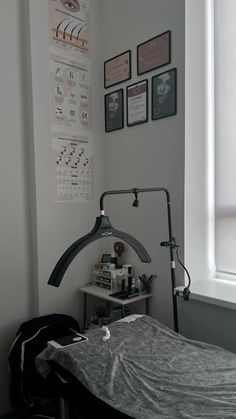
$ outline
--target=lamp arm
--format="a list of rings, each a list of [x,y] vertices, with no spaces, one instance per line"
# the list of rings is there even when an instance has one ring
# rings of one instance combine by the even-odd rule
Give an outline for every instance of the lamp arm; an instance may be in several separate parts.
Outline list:
[[[104,201],[105,196],[110,195],[127,194],[131,194],[136,193],[134,192],[138,190],[135,188],[131,189],[121,190],[114,190],[106,191],[101,195],[100,200],[100,207],[101,215],[103,215],[105,214],[103,201]]]

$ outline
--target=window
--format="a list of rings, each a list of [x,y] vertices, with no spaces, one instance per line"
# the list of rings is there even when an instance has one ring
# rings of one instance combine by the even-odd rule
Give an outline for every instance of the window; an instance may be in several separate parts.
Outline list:
[[[215,55],[215,146],[215,256],[216,270],[219,272],[231,273],[236,274],[236,26],[235,22],[236,10],[236,0],[214,0],[214,23],[215,29],[214,33]]]

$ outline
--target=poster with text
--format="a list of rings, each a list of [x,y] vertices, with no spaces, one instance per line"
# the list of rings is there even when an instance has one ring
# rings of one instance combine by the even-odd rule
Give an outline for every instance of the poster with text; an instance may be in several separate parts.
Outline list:
[[[52,154],[54,173],[53,179],[54,197],[54,201],[67,202],[84,202],[94,200],[93,179],[93,163],[91,142],[86,136],[74,135],[63,135],[59,133],[52,133]]]
[[[80,128],[87,129],[91,129],[90,95],[90,77],[88,67],[88,65],[80,62],[50,53],[50,68],[51,90],[51,124],[54,125],[59,126],[67,132],[68,128],[80,132]]]
[[[68,51],[74,51],[78,54],[86,56],[90,55],[89,40],[89,0],[49,0],[49,11],[50,45]]]

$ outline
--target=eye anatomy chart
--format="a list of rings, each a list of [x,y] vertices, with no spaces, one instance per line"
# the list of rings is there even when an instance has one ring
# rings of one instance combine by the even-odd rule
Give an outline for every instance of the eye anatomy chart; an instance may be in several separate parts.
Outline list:
[[[50,45],[65,50],[75,51],[77,54],[88,55],[89,53],[89,0],[49,0],[50,37]]]
[[[54,178],[55,201],[85,201],[93,199],[93,169],[92,154],[87,137],[77,136],[76,135],[70,137],[55,133],[52,139],[53,156]]]
[[[89,109],[90,85],[90,77],[88,67],[85,63],[76,62],[64,57],[56,56],[52,53],[50,53],[50,67],[51,89],[51,124],[58,125],[65,129],[69,127],[78,132],[79,128],[91,129],[91,114]]]

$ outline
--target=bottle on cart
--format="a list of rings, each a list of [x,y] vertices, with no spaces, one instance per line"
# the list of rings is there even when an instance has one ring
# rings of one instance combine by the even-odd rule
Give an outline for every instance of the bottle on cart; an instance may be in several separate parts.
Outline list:
[[[111,264],[115,264],[116,269],[117,267],[117,255],[116,257],[115,253],[111,253],[111,257],[110,262]]]
[[[122,265],[123,269],[125,269],[126,274],[125,277],[126,277],[125,284],[125,288],[130,294],[131,289],[133,273],[133,268],[131,264],[124,264],[126,265]]]
[[[136,278],[135,282],[136,288],[136,292],[137,292],[141,293],[142,291],[142,284],[139,278]]]
[[[132,278],[131,290],[131,294],[135,294],[136,290],[135,282],[135,278]]]

